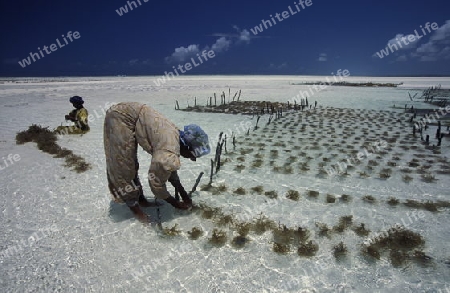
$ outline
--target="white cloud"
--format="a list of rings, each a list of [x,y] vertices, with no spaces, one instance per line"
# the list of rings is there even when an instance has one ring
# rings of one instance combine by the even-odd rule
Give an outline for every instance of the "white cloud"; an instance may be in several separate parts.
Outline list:
[[[152,65],[153,63],[154,62],[150,59],[147,59],[143,61],[142,64],[145,65]]]
[[[234,25],[233,27],[238,33],[237,37],[239,42],[250,43],[252,37],[250,33],[247,29],[241,30],[238,26]]]
[[[274,63],[272,63],[269,65],[269,69],[274,70],[279,70],[286,69],[288,66],[289,65],[285,62],[279,65],[275,65]]]
[[[435,53],[439,52],[439,50],[437,46],[431,42],[427,42],[429,43],[422,44],[418,49],[417,47],[416,53],[420,53],[424,54]]]
[[[441,52],[441,54],[445,60],[450,60],[450,46],[446,46]]]
[[[397,48],[397,50],[403,50],[412,49],[416,47],[419,39],[415,35],[411,34],[409,35],[397,34],[393,39],[389,40],[386,46],[389,48]],[[414,41],[409,41],[412,40]]]
[[[321,53],[319,56],[318,61],[323,62],[327,61],[327,54],[325,53]]]
[[[132,66],[137,64],[139,61],[139,59],[133,59],[129,61],[128,64]]]
[[[403,62],[408,60],[407,56],[406,55],[403,55],[399,56],[396,60],[396,61]]]
[[[231,44],[231,40],[229,40],[225,37],[222,37],[218,39],[215,44],[213,44],[211,49],[215,52],[218,53],[223,51],[227,51],[229,48]]]
[[[239,40],[247,43],[250,43],[251,37],[251,35],[249,31],[245,29],[241,31],[240,34]]]
[[[432,36],[430,37],[430,41],[439,42],[446,44],[450,44],[450,20],[447,20],[446,23],[436,30]]]
[[[421,56],[419,60],[422,61],[428,62],[433,61],[437,61],[437,58],[432,56]]]
[[[232,26],[238,33],[225,34],[221,33],[215,33],[211,35],[219,38],[210,46],[206,46],[202,49],[200,49],[200,46],[196,44],[189,45],[187,48],[183,46],[175,49],[174,53],[170,56],[165,58],[166,63],[172,63],[183,62],[193,57],[198,53],[205,50],[212,50],[216,53],[224,52],[228,50],[234,45],[240,43],[249,43],[253,37],[247,29],[242,30],[236,26]]]
[[[175,62],[183,62],[187,60],[196,54],[200,52],[199,45],[195,44],[192,44],[187,47],[182,47],[184,46],[175,49],[174,53],[172,53],[172,55],[168,57],[166,57],[166,62],[170,63]]]
[[[435,61],[444,59],[445,60],[450,60],[450,47],[447,45],[450,45],[450,20],[447,20],[446,23],[433,32],[427,43],[422,44],[421,46],[416,49],[416,51],[411,54],[411,56],[417,58],[421,61]]]

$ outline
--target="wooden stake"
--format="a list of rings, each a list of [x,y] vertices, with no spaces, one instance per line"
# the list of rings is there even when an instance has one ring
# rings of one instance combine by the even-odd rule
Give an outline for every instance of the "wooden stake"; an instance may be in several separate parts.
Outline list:
[[[224,138],[225,144],[224,145],[225,149],[225,153],[227,153],[227,144],[226,143],[227,139],[227,135],[225,135],[225,140]]]
[[[195,192],[198,185],[204,173],[205,172],[201,172],[197,178],[195,183],[191,191],[188,194],[190,198],[192,194],[194,192]]]
[[[219,150],[218,153],[218,157],[216,167],[216,174],[220,169],[221,165],[220,156],[221,158],[222,148],[224,144],[224,142],[223,140],[220,144]]]
[[[256,124],[254,128],[254,130],[257,130],[258,128],[258,123],[261,117],[261,116],[258,115]]]
[[[209,185],[213,184],[212,183],[213,171],[214,166],[214,162],[211,158],[211,163],[210,178]]]

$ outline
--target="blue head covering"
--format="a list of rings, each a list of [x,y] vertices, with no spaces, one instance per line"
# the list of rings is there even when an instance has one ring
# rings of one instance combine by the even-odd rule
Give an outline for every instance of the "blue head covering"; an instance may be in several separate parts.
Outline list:
[[[71,102],[69,103],[76,104],[80,104],[80,105],[84,104],[84,102],[82,98],[83,97],[76,96],[72,96],[74,97],[71,97],[69,101]]]
[[[191,124],[184,127],[184,131],[180,131],[180,139],[184,144],[188,146],[190,150],[194,153],[195,157],[198,158],[209,153],[210,153],[210,149],[208,136],[199,126],[194,124]]]

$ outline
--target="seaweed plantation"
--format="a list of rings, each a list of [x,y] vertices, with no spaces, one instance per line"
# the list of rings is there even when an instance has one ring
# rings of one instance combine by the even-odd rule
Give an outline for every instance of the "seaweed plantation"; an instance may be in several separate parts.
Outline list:
[[[329,205],[331,209],[350,205],[383,206],[387,208],[419,210],[436,213],[446,210],[450,202],[443,200],[421,200],[412,199],[400,200],[393,197],[382,198],[371,194],[331,193],[307,187],[297,188],[292,184],[283,192],[272,190],[261,182],[230,187],[226,181],[214,182],[222,172],[240,174],[245,177],[259,170],[269,170],[273,174],[293,176],[308,176],[322,180],[342,182],[352,177],[362,180],[401,180],[407,184],[417,179],[432,184],[449,174],[445,172],[449,163],[445,157],[440,155],[439,147],[424,143],[410,132],[409,114],[383,111],[343,109],[308,105],[308,101],[302,101],[300,105],[262,102],[244,102],[237,99],[227,103],[224,92],[219,104],[210,97],[206,106],[192,105],[182,111],[216,112],[251,115],[255,124],[242,135],[227,137],[220,134],[215,159],[211,166],[210,183],[202,186],[200,190],[214,196],[229,196],[258,199],[268,203],[289,200],[292,205],[303,205],[307,202],[316,205]],[[228,213],[222,209],[202,203],[195,208],[196,214],[212,223],[215,228],[209,233],[208,242],[216,247],[224,247],[228,241],[231,248],[242,249],[250,245],[253,237],[267,236],[272,252],[285,255],[296,253],[299,257],[312,257],[323,249],[330,251],[337,261],[343,260],[347,254],[360,253],[378,259],[387,254],[393,266],[402,265],[406,259],[427,259],[426,254],[422,250],[426,241],[420,234],[401,228],[393,228],[384,233],[375,231],[363,221],[355,222],[352,214],[342,216],[331,223],[312,221],[289,227],[283,224],[283,220],[273,221],[262,213],[250,216],[241,211]],[[345,244],[345,238],[353,235],[359,237],[363,248],[359,251],[355,251]],[[326,247],[320,247],[323,239],[338,240]],[[222,145],[227,142],[234,147],[222,150]],[[212,167],[218,162],[222,166],[219,172]],[[193,227],[189,234],[201,235]],[[411,152],[413,159],[408,161],[409,156],[406,152]],[[371,238],[381,234],[386,238]],[[363,244],[372,241],[370,245]]]
[[[73,154],[73,151],[60,147],[57,143],[57,138],[56,134],[48,129],[38,125],[33,124],[27,130],[17,133],[16,138],[16,144],[22,144],[30,142],[36,142],[38,149],[51,155],[55,158],[65,158],[66,166],[71,168],[78,173],[85,172],[91,168],[90,164],[86,162],[83,158],[77,155]]]

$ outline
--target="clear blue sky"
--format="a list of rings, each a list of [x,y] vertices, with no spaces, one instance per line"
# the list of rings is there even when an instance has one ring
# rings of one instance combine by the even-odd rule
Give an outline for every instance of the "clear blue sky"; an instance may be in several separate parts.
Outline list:
[[[348,69],[352,75],[383,76],[406,75],[410,76],[433,75],[450,75],[450,1],[442,0],[397,0],[393,1],[381,0],[311,0],[310,6],[298,4],[299,0],[283,1],[248,1],[242,0],[210,1],[155,1],[135,0],[137,7],[125,0],[95,1],[80,0],[74,1],[50,0],[44,1],[2,1],[0,5],[0,76],[83,76],[106,75],[162,75],[180,66],[189,74],[278,74],[329,75],[339,69]],[[205,50],[214,50],[214,57],[196,67],[190,59]],[[274,19],[272,25],[255,34],[255,26],[262,25],[262,20],[271,21],[271,14]],[[391,49],[381,58],[376,54],[387,47],[389,42]],[[72,41],[67,37],[68,31],[79,32],[78,39],[72,37]],[[415,30],[422,38],[409,42],[408,35],[416,35]],[[434,28],[425,29],[426,22],[435,23]],[[116,11],[127,6],[128,12],[121,11],[122,16]],[[189,62],[193,66],[189,71],[184,66]],[[30,57],[28,66],[22,61]],[[34,53],[34,62],[29,53]]]

